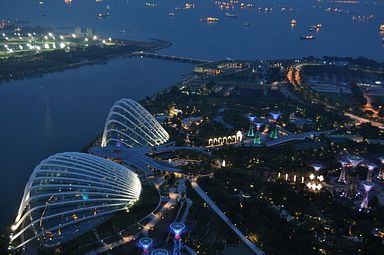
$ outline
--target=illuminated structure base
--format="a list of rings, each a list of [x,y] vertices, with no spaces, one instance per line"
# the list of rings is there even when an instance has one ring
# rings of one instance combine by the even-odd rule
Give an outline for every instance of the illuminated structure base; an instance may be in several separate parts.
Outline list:
[[[360,209],[364,210],[368,209],[369,197],[369,193],[375,185],[373,182],[363,181],[362,184],[364,187],[364,197],[360,206]]]
[[[250,124],[249,129],[247,133],[247,137],[252,138],[255,136],[254,127],[254,125],[252,124]]]
[[[368,198],[368,194],[367,193],[362,201],[361,205],[360,206],[361,209],[368,209],[368,202],[369,202]]]
[[[367,177],[366,181],[371,182],[372,180],[373,172],[372,171],[368,171]]]
[[[273,127],[271,132],[269,136],[271,139],[277,139],[278,137],[278,131],[277,127]]]
[[[339,183],[344,183],[344,185],[347,181],[346,180],[346,169],[343,167],[341,171],[340,176],[338,180]]]
[[[182,255],[181,248],[182,250],[182,244],[180,238],[179,240],[175,239],[174,240],[174,246],[172,255]]]
[[[380,170],[378,175],[377,178],[379,180],[384,180],[384,168],[380,168],[382,169]]]
[[[259,131],[257,131],[255,135],[255,137],[253,143],[256,144],[261,144],[261,135]]]

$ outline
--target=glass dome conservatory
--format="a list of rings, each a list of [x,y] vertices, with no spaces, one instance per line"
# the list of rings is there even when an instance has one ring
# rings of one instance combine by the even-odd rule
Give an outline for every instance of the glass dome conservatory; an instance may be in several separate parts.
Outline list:
[[[84,153],[68,152],[54,155],[42,161],[34,170],[26,186],[16,219],[12,229],[11,241],[14,249],[17,249],[36,239],[45,247],[53,247],[73,239],[105,221],[117,211],[126,210],[138,200],[141,192],[141,184],[137,175],[129,169],[114,162],[95,156]]]

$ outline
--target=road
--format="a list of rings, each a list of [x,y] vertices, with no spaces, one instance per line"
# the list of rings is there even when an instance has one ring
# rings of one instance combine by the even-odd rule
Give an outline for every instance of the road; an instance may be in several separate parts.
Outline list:
[[[378,127],[380,129],[384,129],[384,124],[380,122],[367,119],[353,114],[352,113],[344,112],[344,115],[350,118],[355,120],[356,122],[363,123],[369,123],[373,126]]]
[[[200,196],[216,213],[238,236],[246,246],[252,250],[254,254],[259,255],[265,255],[265,253],[260,249],[252,242],[248,239],[245,236],[230,220],[220,209],[215,203],[200,187],[195,181],[191,182],[193,188]]]
[[[303,85],[303,81],[301,76],[300,73],[301,69],[305,66],[315,65],[315,66],[320,64],[310,63],[300,63],[302,64],[297,64],[292,66],[289,70],[287,76],[288,80],[294,85],[301,86]],[[356,115],[349,112],[344,111],[343,114],[348,117],[354,120],[357,124],[364,123],[369,123],[373,126],[377,127],[381,129],[384,129],[384,124],[380,122],[361,117]],[[338,110],[340,110],[335,107],[325,103],[325,102],[318,100],[314,99],[313,101],[317,103],[320,103],[326,106],[330,109]]]

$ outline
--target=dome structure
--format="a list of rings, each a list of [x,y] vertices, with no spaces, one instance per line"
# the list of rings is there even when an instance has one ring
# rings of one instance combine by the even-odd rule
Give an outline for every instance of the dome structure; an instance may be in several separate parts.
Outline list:
[[[12,228],[11,240],[13,248],[17,249],[36,239],[45,247],[53,247],[71,240],[102,223],[116,212],[122,210],[128,210],[139,198],[141,191],[141,183],[137,175],[129,169],[114,162],[95,156],[83,153],[69,152],[54,155],[42,161],[34,170],[25,188],[24,193],[15,222]]]
[[[109,113],[106,121],[102,139],[102,147],[111,145],[114,146],[139,147],[152,146],[161,145],[169,140],[169,135],[156,119],[147,110],[134,100],[128,99],[121,99],[113,105]]]

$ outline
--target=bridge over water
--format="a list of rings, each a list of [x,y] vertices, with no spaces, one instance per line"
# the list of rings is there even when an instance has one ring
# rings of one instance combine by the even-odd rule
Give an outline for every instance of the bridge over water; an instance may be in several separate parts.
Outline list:
[[[141,51],[137,51],[132,53],[133,56],[137,56],[151,58],[167,60],[182,62],[190,63],[195,64],[201,64],[210,63],[213,61],[202,59],[194,58],[190,58],[186,57],[169,55],[161,54],[150,52]]]

